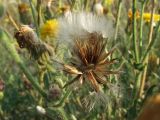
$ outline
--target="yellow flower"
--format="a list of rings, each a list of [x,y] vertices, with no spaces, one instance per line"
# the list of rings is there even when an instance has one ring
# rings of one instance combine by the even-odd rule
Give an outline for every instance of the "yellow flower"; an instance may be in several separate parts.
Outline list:
[[[58,32],[58,21],[56,19],[52,19],[52,20],[45,21],[47,22],[45,24],[41,26],[40,31],[41,36],[42,40],[44,40],[48,38],[55,38],[57,36]]]
[[[150,22],[151,17],[151,13],[144,13],[143,16],[144,21],[146,22]],[[153,16],[153,20],[154,22],[158,22],[160,19],[160,15],[158,14],[154,14]],[[132,11],[133,10],[129,9],[128,13],[128,17],[131,21],[132,19]],[[140,18],[140,14],[139,11],[136,11],[136,19],[139,19]]]
[[[132,19],[132,9],[129,9],[128,13],[128,17],[131,21]],[[139,11],[136,11],[136,19],[139,19],[140,18],[140,14]]]
[[[150,22],[151,16],[151,14],[149,13],[145,13],[143,14],[143,18],[146,22]],[[158,22],[160,19],[160,15],[158,14],[154,14],[153,17],[154,22]]]

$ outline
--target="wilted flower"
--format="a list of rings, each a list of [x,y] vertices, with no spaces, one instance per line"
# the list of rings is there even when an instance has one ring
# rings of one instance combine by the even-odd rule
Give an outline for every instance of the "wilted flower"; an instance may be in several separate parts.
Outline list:
[[[42,40],[44,40],[48,38],[55,38],[57,36],[58,32],[58,21],[55,19],[53,19],[51,20],[46,21],[46,23],[43,23],[45,24],[41,26],[40,31]]]
[[[37,35],[36,34],[33,30],[33,29],[26,25],[22,25],[19,30],[19,31],[15,33],[15,37],[18,43],[20,48],[26,48],[34,59],[37,60],[41,57],[43,53],[49,53],[47,54],[51,55],[51,47],[49,47],[49,46],[45,44],[40,42]]]
[[[74,78],[74,79],[65,85],[66,86],[72,83],[77,80],[79,80],[81,84],[85,81],[89,81],[94,89],[94,90],[98,92],[99,91],[99,87],[98,83],[106,84],[106,77],[111,74],[115,74],[119,72],[108,69],[110,68],[108,67],[116,61],[113,59],[109,59],[109,56],[113,53],[114,49],[108,52],[105,49],[107,44],[107,40],[103,38],[110,38],[109,32],[107,31],[111,30],[110,34],[113,30],[113,29],[110,24],[112,22],[108,22],[102,17],[98,17],[91,14],[86,14],[82,13],[80,14],[72,14],[74,15],[67,18],[61,19],[61,29],[62,33],[60,37],[60,41],[64,39],[70,42],[72,46],[71,50],[73,57],[71,60],[71,64],[69,65],[63,65],[64,67],[64,71],[70,74],[78,75]]]

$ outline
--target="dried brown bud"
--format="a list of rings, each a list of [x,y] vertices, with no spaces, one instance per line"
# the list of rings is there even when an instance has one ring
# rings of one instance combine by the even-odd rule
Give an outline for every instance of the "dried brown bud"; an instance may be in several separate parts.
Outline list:
[[[61,90],[58,85],[53,85],[49,90],[49,91],[48,95],[49,99],[54,100],[58,100],[61,96]]]
[[[34,31],[33,29],[26,25],[22,25],[19,30],[19,31],[15,33],[15,37],[18,43],[20,48],[26,48],[34,59],[37,60],[43,55],[41,54],[48,53],[50,55],[52,55],[51,47],[48,47],[50,46],[45,44],[45,43],[40,42],[38,37]]]
[[[36,34],[35,33],[32,28],[31,28],[27,25],[22,25],[19,30],[19,31],[15,33],[15,38],[16,38],[18,43],[21,49],[22,48],[29,48],[34,45],[34,44],[38,42],[38,38]]]

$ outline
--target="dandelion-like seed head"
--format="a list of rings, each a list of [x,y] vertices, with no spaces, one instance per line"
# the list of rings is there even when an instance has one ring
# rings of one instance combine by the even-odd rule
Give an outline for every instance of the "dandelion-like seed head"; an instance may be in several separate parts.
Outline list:
[[[109,31],[113,29],[109,23],[102,17],[98,17],[94,15],[85,13],[81,13],[79,14],[74,14],[71,16],[60,20],[61,22],[60,27],[60,33],[62,32],[61,36],[60,37],[62,41],[64,39],[68,41],[66,42],[72,43],[71,51],[73,56],[71,60],[70,65],[65,65],[64,63],[64,69],[67,73],[77,75],[72,81],[68,82],[65,86],[66,86],[72,83],[77,80],[83,85],[84,81],[89,81],[93,89],[98,93],[100,89],[98,84],[100,83],[102,84],[106,84],[106,77],[111,74],[115,74],[119,72],[113,71],[109,69],[110,65],[114,63],[116,61],[108,58],[113,53],[114,49],[113,49],[108,52],[106,50],[107,40],[104,38],[110,38]]]
[[[59,19],[60,28],[58,38],[61,42],[69,43],[69,45],[72,44],[75,39],[80,38],[86,38],[86,35],[88,38],[88,33],[96,33],[101,34],[103,38],[109,38],[109,39],[113,37],[114,30],[113,28],[113,24],[111,20],[107,20],[104,16],[100,16],[94,15],[91,13],[86,13],[82,12],[80,13],[73,13],[66,17],[63,17]]]

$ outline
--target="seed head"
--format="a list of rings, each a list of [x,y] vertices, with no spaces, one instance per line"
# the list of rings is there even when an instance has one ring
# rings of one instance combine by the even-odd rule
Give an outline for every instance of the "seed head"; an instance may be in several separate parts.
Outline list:
[[[102,35],[101,35],[97,33],[90,33],[92,34],[88,34],[88,39],[84,40],[79,39],[75,40],[74,46],[72,50],[72,55],[74,56],[71,60],[71,65],[68,67],[67,68],[65,64],[64,67],[64,71],[65,71],[70,74],[76,74],[77,76],[74,80],[70,82],[65,85],[66,86],[70,84],[74,81],[78,80],[82,83],[85,81],[89,81],[92,86],[94,89],[94,90],[98,92],[99,91],[99,87],[98,83],[105,84],[107,83],[106,78],[107,77],[111,74],[116,74],[119,72],[110,70],[109,66],[115,62],[115,60],[113,59],[109,59],[109,56],[113,53],[114,49],[108,52],[107,53],[105,49],[107,44],[106,40],[103,39]]]

